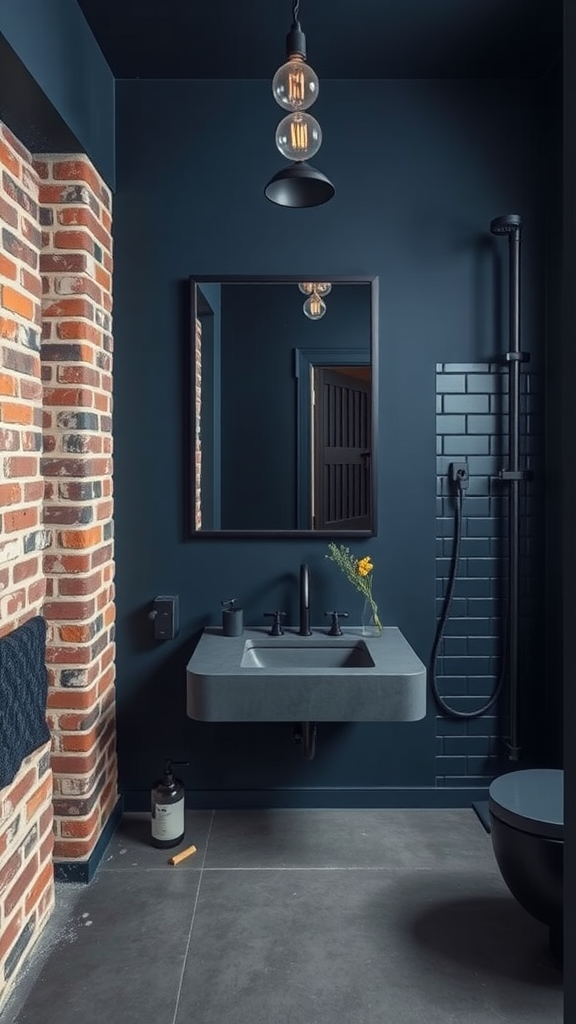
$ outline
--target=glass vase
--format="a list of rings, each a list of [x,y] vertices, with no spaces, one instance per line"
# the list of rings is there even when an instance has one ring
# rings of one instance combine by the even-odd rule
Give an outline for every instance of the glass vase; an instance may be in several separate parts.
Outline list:
[[[364,602],[361,621],[362,635],[375,637],[381,635],[383,631],[383,627],[376,602],[367,598]]]

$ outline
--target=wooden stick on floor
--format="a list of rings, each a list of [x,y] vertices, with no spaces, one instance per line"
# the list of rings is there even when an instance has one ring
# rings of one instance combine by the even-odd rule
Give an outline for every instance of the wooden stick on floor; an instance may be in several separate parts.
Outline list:
[[[170,858],[168,862],[171,865],[176,865],[185,859],[197,852],[197,849],[195,845],[191,845],[191,846],[187,848],[175,855]]]

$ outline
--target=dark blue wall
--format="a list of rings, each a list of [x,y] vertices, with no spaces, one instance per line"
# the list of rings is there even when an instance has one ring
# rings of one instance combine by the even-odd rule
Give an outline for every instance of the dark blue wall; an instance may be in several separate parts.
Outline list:
[[[2,65],[0,69],[1,115],[8,125],[32,151],[63,151],[74,136],[78,143],[68,151],[85,151],[111,188],[115,185],[114,78],[75,0],[2,0],[0,7],[0,34]],[[72,135],[69,141],[60,120]],[[10,79],[6,73],[6,63],[10,64]],[[21,65],[11,63],[14,54]],[[13,54],[4,48],[7,43]]]
[[[203,624],[218,621],[221,597],[239,597],[248,622],[259,622],[264,608],[284,608],[296,620],[298,566],[304,559],[312,566],[312,619],[320,622],[326,607],[355,609],[355,595],[325,558],[325,542],[186,539],[182,369],[186,319],[182,283],[192,274],[257,274],[379,275],[380,285],[380,383],[379,528],[375,540],[352,545],[355,551],[373,554],[376,590],[386,622],[398,625],[426,664],[435,627],[436,363],[482,363],[504,349],[501,321],[501,263],[489,232],[489,220],[503,212],[523,215],[523,346],[541,367],[546,179],[539,161],[543,108],[539,83],[422,81],[324,82],[317,112],[326,139],[315,163],[335,181],[337,197],[324,207],[299,212],[275,207],[262,198],[263,185],[282,162],[272,142],[278,114],[267,82],[131,82],[118,82],[118,190],[115,205],[115,456],[119,750],[121,783],[133,804],[148,788],[165,756],[188,758],[185,780],[196,802],[375,803],[458,800],[449,785],[435,788],[435,709],[419,724],[320,726],[316,760],[301,762],[287,726],[205,725],[185,718],[185,667]],[[157,593],[179,593],[182,628],[176,641],[154,645],[146,615]]]

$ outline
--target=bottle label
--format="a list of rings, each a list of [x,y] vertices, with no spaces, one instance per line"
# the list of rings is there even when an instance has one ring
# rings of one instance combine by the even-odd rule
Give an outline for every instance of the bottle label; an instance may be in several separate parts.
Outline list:
[[[160,840],[167,840],[176,839],[184,833],[185,828],[184,805],[184,799],[172,804],[164,804],[152,803],[152,818],[151,829],[153,838]]]

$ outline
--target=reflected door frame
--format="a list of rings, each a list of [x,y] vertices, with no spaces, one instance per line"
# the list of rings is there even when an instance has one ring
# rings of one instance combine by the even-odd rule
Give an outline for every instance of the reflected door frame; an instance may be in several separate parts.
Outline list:
[[[297,425],[297,463],[296,520],[298,530],[311,530],[312,491],[313,487],[312,474],[310,470],[312,463],[312,444],[313,428],[312,403],[313,371],[317,366],[372,366],[372,393],[374,396],[374,367],[370,349],[364,350],[342,348],[326,349],[294,348],[294,375],[296,379]],[[372,534],[376,534],[376,524],[372,514]],[[371,497],[372,507],[374,503],[374,493]]]

